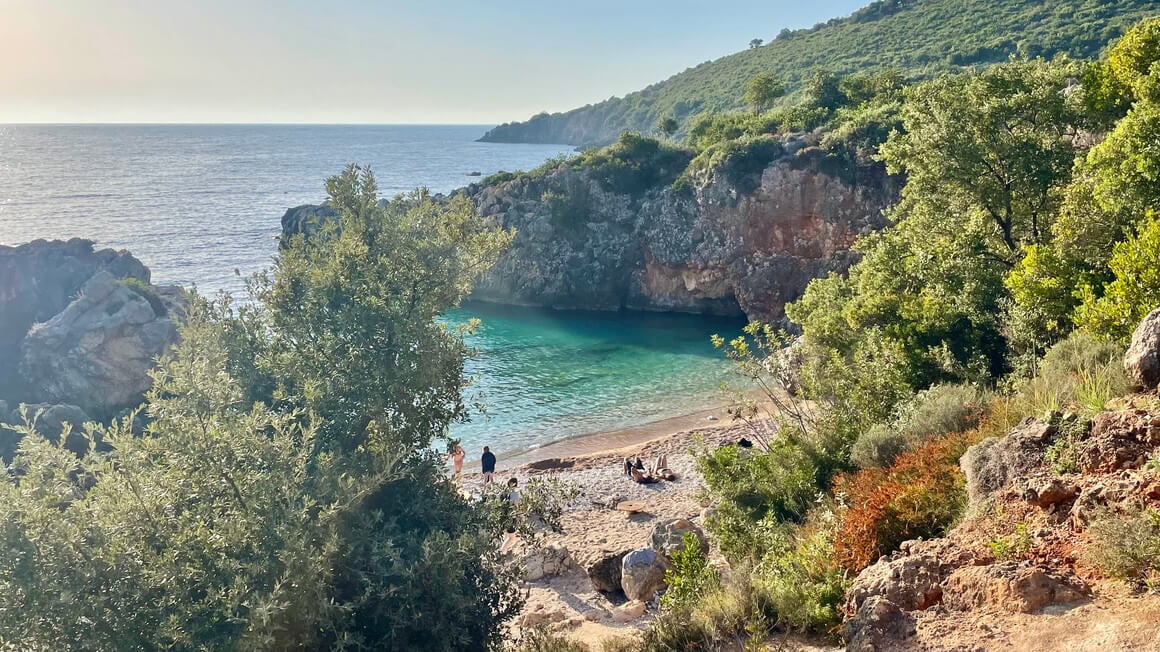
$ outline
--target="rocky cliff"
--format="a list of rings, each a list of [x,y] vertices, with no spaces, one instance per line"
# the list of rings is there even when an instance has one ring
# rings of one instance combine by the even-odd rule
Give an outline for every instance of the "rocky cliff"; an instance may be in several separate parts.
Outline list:
[[[855,260],[849,249],[858,235],[883,227],[882,209],[896,200],[900,182],[880,172],[850,182],[822,172],[824,154],[804,139],[787,144],[784,154],[761,170],[757,179],[730,179],[719,171],[707,170],[675,187],[667,185],[636,194],[612,192],[587,169],[564,165],[537,175],[521,175],[500,183],[476,184],[465,189],[489,222],[518,230],[514,242],[496,266],[475,285],[474,300],[569,309],[666,311],[747,316],[754,319],[779,320],[784,316],[784,305],[800,297],[808,281],[832,271],[843,271]]]
[[[92,241],[77,239],[66,241],[37,241],[16,247],[0,247],[0,423],[20,419],[18,404],[68,405],[68,414],[106,418],[137,404],[150,385],[149,371],[155,358],[177,339],[173,313],[181,309],[180,289],[151,287],[149,270],[132,255],[107,249],[95,250]]]
[[[856,259],[850,248],[858,236],[883,227],[882,210],[897,200],[901,181],[880,169],[845,170],[842,179],[824,171],[826,152],[818,148],[814,136],[787,138],[777,158],[758,171],[738,178],[712,169],[693,174],[686,182],[659,185],[635,192],[611,190],[606,178],[586,167],[567,164],[529,174],[501,175],[463,189],[491,225],[516,229],[515,241],[490,271],[477,281],[471,299],[478,301],[559,309],[654,311],[739,316],[776,322],[784,317],[784,305],[799,298],[809,281],[833,271],[844,272]],[[288,210],[282,219],[283,235],[314,231],[319,224],[335,217],[330,207],[302,206]]]

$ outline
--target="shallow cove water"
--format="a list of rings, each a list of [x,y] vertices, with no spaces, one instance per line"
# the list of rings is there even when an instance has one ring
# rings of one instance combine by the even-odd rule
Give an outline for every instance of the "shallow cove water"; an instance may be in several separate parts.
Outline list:
[[[127,248],[152,269],[154,283],[196,285],[204,294],[242,290],[244,278],[269,265],[275,253],[279,219],[287,207],[324,200],[323,180],[351,161],[371,165],[385,197],[420,186],[444,193],[477,180],[471,173],[489,174],[502,170],[531,169],[551,157],[572,151],[567,146],[476,143],[487,126],[311,125],[0,125],[0,244],[14,245],[40,238],[90,238],[101,247]],[[487,403],[489,415],[452,428],[475,460],[483,444],[509,454],[582,434],[641,424],[706,408],[720,400],[715,390],[728,366],[708,341],[711,333],[739,333],[740,324],[725,320],[676,315],[551,312],[472,305],[446,315],[453,322],[479,316],[484,326],[469,340],[481,353],[467,367],[479,380],[471,392]]]
[[[461,323],[474,316],[481,320],[481,327],[466,341],[478,350],[478,356],[467,363],[468,374],[477,374],[476,384],[467,393],[485,403],[487,415],[474,415],[470,423],[453,425],[451,432],[474,457],[484,444],[502,454],[526,450],[547,443],[586,434],[634,426],[719,405],[723,400],[718,386],[730,377],[730,365],[709,340],[714,332],[728,338],[740,333],[745,322],[732,319],[672,314],[553,311],[472,303],[447,315],[448,321]]]

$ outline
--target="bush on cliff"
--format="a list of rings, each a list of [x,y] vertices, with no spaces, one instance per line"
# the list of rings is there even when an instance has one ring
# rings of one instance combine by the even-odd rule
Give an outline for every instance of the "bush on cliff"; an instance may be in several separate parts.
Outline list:
[[[436,316],[466,295],[475,272],[492,262],[509,236],[485,227],[465,200],[439,205],[423,192],[380,206],[373,177],[353,167],[327,183],[332,202],[343,218],[309,239],[295,237],[277,258],[273,272],[253,284],[257,303],[241,307],[195,301],[181,343],[159,366],[146,408],[152,420],[144,436],[135,437],[131,418],[93,433],[113,447],[77,456],[28,431],[16,456],[15,473],[0,484],[0,642],[24,649],[496,649],[502,644],[502,623],[520,608],[515,572],[500,565],[494,546],[499,518],[466,502],[446,480],[429,445],[466,412],[462,402],[464,345],[459,335],[436,322]]]
[[[608,191],[632,195],[642,194],[650,189],[669,185],[684,171],[692,157],[692,152],[636,133],[626,132],[613,145],[600,149],[589,149],[579,156],[569,160],[568,164],[574,167],[583,167]]]
[[[967,434],[953,434],[933,439],[899,456],[888,469],[866,469],[838,481],[834,490],[849,504],[835,538],[835,553],[844,568],[856,574],[883,555],[894,551],[905,540],[941,536],[960,516],[966,505],[965,480],[958,466],[959,459],[975,438]]]

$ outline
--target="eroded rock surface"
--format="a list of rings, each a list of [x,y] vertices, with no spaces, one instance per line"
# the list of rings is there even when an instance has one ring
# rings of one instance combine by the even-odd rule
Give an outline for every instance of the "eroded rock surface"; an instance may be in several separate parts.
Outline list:
[[[153,382],[148,374],[155,361],[177,338],[177,328],[162,306],[121,282],[109,272],[100,271],[85,283],[78,295],[66,308],[45,323],[36,325],[23,340],[20,370],[30,394],[38,400],[49,403],[71,403],[94,415],[105,416],[138,402]]]
[[[21,342],[34,324],[45,322],[59,313],[74,300],[81,287],[97,272],[104,271],[118,279],[133,278],[147,284],[150,280],[149,270],[129,253],[110,249],[95,250],[92,240],[73,239],[68,241],[51,241],[39,240],[15,247],[0,246],[0,396],[17,401],[31,398],[23,393],[23,384],[18,375]]]

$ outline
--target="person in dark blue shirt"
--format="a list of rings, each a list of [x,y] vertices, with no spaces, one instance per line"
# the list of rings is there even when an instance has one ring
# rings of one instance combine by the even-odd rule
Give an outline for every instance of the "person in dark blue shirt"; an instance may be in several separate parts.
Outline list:
[[[492,482],[496,464],[496,458],[494,454],[490,452],[489,447],[484,446],[481,461],[481,467],[483,478],[483,483],[487,484]]]

